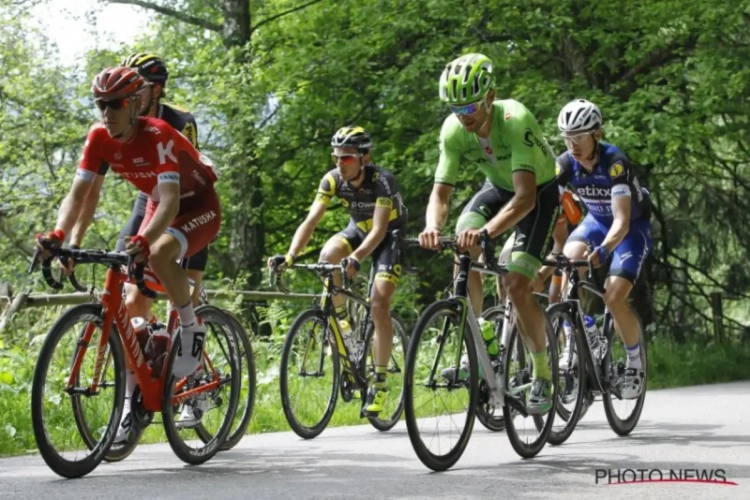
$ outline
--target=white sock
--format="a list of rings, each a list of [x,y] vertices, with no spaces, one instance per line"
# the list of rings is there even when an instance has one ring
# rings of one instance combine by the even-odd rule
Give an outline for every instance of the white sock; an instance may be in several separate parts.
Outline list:
[[[642,362],[640,356],[640,342],[635,345],[630,347],[626,347],[627,354],[628,358],[626,364],[626,368],[642,369]]]
[[[180,319],[181,325],[184,327],[192,326],[196,321],[193,305],[191,300],[187,304],[178,307],[178,312]]]

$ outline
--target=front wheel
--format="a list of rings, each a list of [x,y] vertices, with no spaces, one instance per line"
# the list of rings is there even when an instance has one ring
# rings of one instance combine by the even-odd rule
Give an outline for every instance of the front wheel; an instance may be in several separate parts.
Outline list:
[[[562,425],[553,425],[547,441],[552,445],[561,445],[570,437],[582,415],[584,410],[588,408],[589,402],[586,398],[587,386],[587,375],[585,359],[582,354],[588,346],[583,344],[585,336],[578,333],[579,323],[570,315],[570,306],[565,303],[557,303],[547,308],[547,314],[554,332],[558,353],[562,352],[559,340],[566,338],[563,329],[563,325],[566,320],[573,330],[567,341],[573,343],[569,347],[566,358],[559,362],[568,368],[559,370],[559,381],[556,393],[557,399],[557,416]],[[539,432],[543,429],[545,422],[543,418],[535,417],[535,423]]]
[[[603,400],[606,416],[611,429],[620,436],[628,436],[637,425],[644,405],[647,389],[648,372],[647,361],[647,345],[644,333],[639,320],[638,322],[639,328],[640,356],[644,374],[642,390],[637,399],[631,400],[620,399],[619,395],[614,392],[611,386],[603,396]],[[606,337],[608,346],[603,365],[609,374],[610,385],[615,383],[625,370],[627,355],[624,344],[619,336],[615,332],[614,323],[610,314],[606,314],[605,319]],[[624,409],[620,417],[619,409]]]
[[[461,313],[467,305],[459,299],[449,299],[436,302],[427,308],[420,317],[410,339],[407,355],[404,386],[405,414],[409,438],[418,457],[427,467],[435,471],[446,471],[459,460],[468,444],[474,424],[478,397],[478,365],[474,342]]]
[[[101,463],[113,443],[123,409],[125,393],[125,364],[122,344],[113,324],[110,329],[106,343],[102,344],[103,317],[101,304],[83,304],[70,309],[58,319],[46,336],[36,363],[31,392],[31,412],[34,435],[40,454],[52,471],[65,478],[75,478],[87,475]],[[108,367],[99,362],[110,357],[113,363]],[[77,429],[64,429],[71,421],[75,421]],[[98,380],[94,378],[97,366],[101,369]],[[104,380],[107,376],[111,377],[108,383]],[[96,391],[90,390],[96,385]],[[72,380],[72,387],[67,385]]]
[[[282,406],[286,419],[293,431],[299,436],[305,439],[311,439],[319,435],[327,426],[334,412],[337,400],[340,368],[338,354],[329,335],[330,330],[323,312],[318,308],[305,311],[297,317],[288,332],[283,347],[280,368],[280,387]]]
[[[551,377],[551,385],[554,392],[551,399],[551,407],[546,414],[523,416],[532,386],[533,376],[533,358],[526,342],[522,339],[515,321],[510,334],[509,347],[504,353],[503,362],[505,369],[505,377],[506,395],[503,410],[505,421],[506,433],[512,446],[518,455],[524,458],[532,458],[541,451],[546,443],[553,425],[558,401],[556,394],[559,383],[557,352],[557,345],[551,325],[545,313],[546,344],[548,367]],[[543,424],[537,428],[536,420],[541,420]]]

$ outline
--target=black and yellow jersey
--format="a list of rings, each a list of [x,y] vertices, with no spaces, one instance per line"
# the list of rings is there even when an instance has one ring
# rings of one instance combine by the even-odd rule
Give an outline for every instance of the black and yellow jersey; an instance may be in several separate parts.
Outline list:
[[[186,110],[173,105],[160,104],[156,117],[167,122],[170,126],[178,131],[189,140],[194,147],[198,150],[198,138],[196,121],[193,115]],[[109,164],[103,161],[98,170],[98,175],[105,175],[109,168]]]
[[[331,200],[334,196],[340,199],[343,205],[348,209],[351,218],[358,228],[365,232],[369,232],[373,226],[373,216],[376,207],[387,207],[391,209],[388,229],[404,227],[407,219],[407,212],[395,178],[390,172],[378,166],[370,164],[364,167],[364,179],[361,185],[356,188],[341,178],[339,171],[335,168],[327,172],[320,183],[315,201],[329,206]]]
[[[157,117],[165,121],[188,139],[196,149],[199,149],[198,144],[197,125],[194,116],[186,110],[175,105],[160,104],[159,109],[157,113]]]

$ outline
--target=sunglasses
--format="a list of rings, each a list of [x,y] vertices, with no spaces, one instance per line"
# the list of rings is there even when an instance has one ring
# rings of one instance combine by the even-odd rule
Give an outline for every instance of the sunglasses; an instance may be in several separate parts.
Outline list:
[[[120,98],[122,99],[107,100],[103,100],[99,99],[94,102],[100,111],[104,111],[108,107],[114,110],[119,110],[128,106],[129,104],[129,98]]]
[[[566,145],[574,145],[572,144],[578,145],[582,143],[589,136],[594,134],[592,133],[583,133],[572,136],[568,136],[564,135],[562,137]]]
[[[474,114],[480,110],[485,100],[481,100],[476,102],[460,106],[449,106],[452,112],[457,115],[470,115]]]
[[[336,164],[340,163],[343,165],[354,165],[361,156],[362,155],[352,154],[345,154],[341,155],[331,154],[332,160]]]

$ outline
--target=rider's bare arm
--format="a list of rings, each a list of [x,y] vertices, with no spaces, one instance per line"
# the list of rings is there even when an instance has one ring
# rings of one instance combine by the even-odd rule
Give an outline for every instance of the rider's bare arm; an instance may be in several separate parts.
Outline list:
[[[77,221],[72,231],[70,239],[70,244],[80,246],[83,240],[85,234],[92,222],[100,196],[101,189],[105,177],[102,175],[96,175],[90,183],[90,188],[83,200],[80,213]]]
[[[83,202],[89,191],[92,181],[96,177],[102,177],[90,172],[79,170],[74,180],[70,191],[62,203],[58,212],[58,216],[56,228],[60,229],[67,235],[72,229],[74,224],[79,218]]]
[[[360,262],[365,258],[370,255],[375,248],[382,242],[386,235],[391,210],[391,206],[381,205],[380,198],[373,214],[373,228],[367,235],[361,245],[350,255]]]
[[[627,235],[630,229],[631,209],[631,200],[630,196],[616,196],[616,191],[619,186],[612,187],[613,195],[612,200],[613,222],[602,244],[608,248],[611,253]]]
[[[454,189],[452,185],[439,183],[435,183],[432,190],[428,206],[426,212],[426,228],[431,229],[440,230],[447,219],[449,210],[449,204],[450,198]]]
[[[311,207],[305,220],[297,229],[295,233],[291,244],[289,248],[288,254],[296,258],[306,246],[320,221],[326,212],[327,206],[323,202],[316,200]]]

